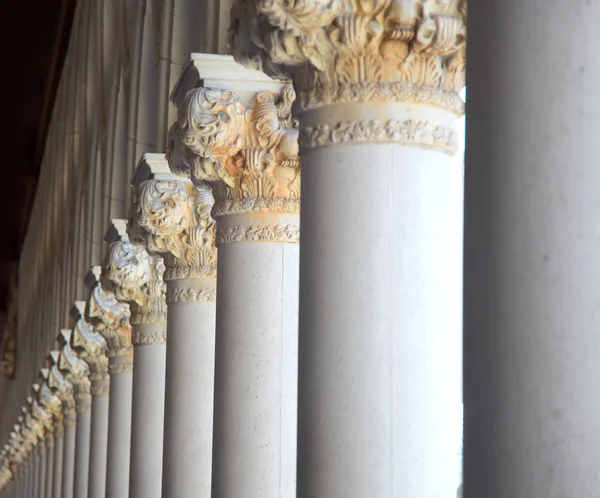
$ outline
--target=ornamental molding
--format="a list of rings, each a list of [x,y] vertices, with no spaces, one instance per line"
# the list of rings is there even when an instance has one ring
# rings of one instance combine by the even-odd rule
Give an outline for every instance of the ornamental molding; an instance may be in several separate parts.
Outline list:
[[[161,331],[139,331],[134,328],[132,334],[132,341],[134,345],[150,345],[165,344],[167,337],[166,323],[164,327]]]
[[[101,381],[96,381],[91,383],[91,387],[90,392],[91,396],[108,396],[110,391],[110,387],[108,382],[104,379]]]
[[[73,389],[73,385],[65,377],[59,368],[61,351],[51,351],[49,357],[51,365],[48,375],[48,387],[57,395],[60,400],[62,405],[63,417],[66,417],[66,413],[70,410],[73,410],[75,405]]]
[[[272,198],[258,197],[239,199],[226,199],[219,202],[213,209],[213,213],[216,218],[232,214],[259,212],[265,212],[299,214],[300,210],[300,199],[294,198],[286,198],[276,197]]]
[[[385,121],[373,120],[347,121],[340,122],[335,125],[321,124],[304,128],[300,137],[300,144],[303,149],[310,149],[332,145],[358,143],[385,143],[389,142],[400,143],[409,146],[415,146],[434,149],[453,155],[458,151],[458,135],[455,130],[450,127],[433,124],[427,121],[390,119]]]
[[[112,290],[118,300],[129,305],[131,313],[131,324],[152,323],[166,322],[166,307],[165,294],[166,288],[163,278],[165,267],[162,257],[148,254],[143,245],[131,242],[126,232],[118,233],[119,239],[111,243],[109,247],[108,256],[103,269],[103,284],[105,288]],[[114,220],[113,227],[118,221],[121,226],[127,223],[122,220]]]
[[[217,228],[217,245],[219,246],[223,244],[237,242],[274,242],[299,243],[300,239],[300,225],[287,224],[285,225],[252,225],[248,227],[241,226],[237,226],[229,228]]]
[[[300,165],[298,157],[298,124],[292,116],[292,105],[296,97],[293,87],[288,84],[282,86],[280,92],[264,91],[253,93],[253,97],[244,99],[240,94],[229,90],[201,87],[190,90],[178,107],[178,119],[171,130],[172,144],[168,156],[173,173],[185,173],[196,186],[211,182],[216,200],[215,217],[248,206],[252,210],[293,205],[300,198]],[[293,202],[274,202],[270,199],[285,199]]]
[[[85,319],[85,302],[80,301],[76,301],[71,312],[72,316],[75,320],[75,324],[71,336],[71,344],[74,349],[84,361],[88,364],[90,371],[90,380],[106,378],[108,371],[107,344],[105,340]]]
[[[345,2],[338,0],[306,0],[294,2],[283,0],[236,0],[231,11],[232,21],[228,39],[236,60],[247,66],[262,70],[274,77],[292,79],[301,96],[300,111],[347,100],[345,88],[349,85],[368,83],[401,83],[426,89],[425,95],[417,97],[418,101],[438,105],[440,95],[436,90],[458,93],[465,83],[467,0],[384,0]],[[388,95],[390,100],[411,99],[413,95],[393,92]],[[311,89],[331,89],[322,93]],[[303,93],[313,94],[304,98]]]
[[[86,310],[86,317],[88,320],[105,339],[107,344],[107,358],[131,356],[133,351],[131,341],[130,309],[127,304],[119,302],[114,293],[110,290],[105,290],[101,284],[100,277],[101,271],[99,267],[94,267],[91,273],[93,280],[91,284],[91,291]]]
[[[111,375],[116,374],[122,374],[131,372],[133,369],[133,361],[127,361],[125,362],[111,362],[109,366],[109,370]]]
[[[90,372],[88,364],[79,357],[76,352],[71,349],[70,342],[72,331],[64,329],[60,331],[59,340],[62,344],[62,348],[61,353],[58,359],[58,368],[65,373],[66,379],[73,385],[73,394],[77,405],[78,400],[87,395],[89,398],[90,386],[90,381],[89,377]]]
[[[207,302],[211,303],[216,302],[216,290],[208,289],[191,289],[171,289],[167,294],[167,298],[168,304],[199,302]]]
[[[215,223],[211,216],[211,211],[215,201],[212,192],[207,186],[195,187],[191,184],[177,181],[152,179],[142,182],[136,193],[135,200],[136,221],[143,230],[148,253],[164,256],[165,262],[164,281],[189,278],[201,278],[212,279],[216,278],[217,256],[214,237]]]

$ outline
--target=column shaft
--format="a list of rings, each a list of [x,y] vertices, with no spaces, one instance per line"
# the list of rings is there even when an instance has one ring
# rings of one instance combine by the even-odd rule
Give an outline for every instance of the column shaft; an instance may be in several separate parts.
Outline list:
[[[102,394],[92,395],[92,405],[90,435],[89,458],[89,489],[88,494],[89,498],[106,498],[107,458],[107,454],[109,423],[109,398],[108,393],[105,389]],[[94,383],[99,382],[108,383],[107,379],[100,381],[93,381],[92,388],[92,394],[94,391]]]
[[[64,459],[65,437],[65,429],[63,428],[62,432],[57,431],[55,435],[54,448],[53,468],[51,486],[48,492],[50,498],[62,498],[62,485],[63,475]]]
[[[127,498],[129,489],[129,478],[131,431],[132,403],[132,386],[133,378],[131,368],[131,364],[113,363],[117,358],[111,358],[110,369],[111,369],[110,390],[109,426],[108,435],[108,467],[106,471],[106,498]],[[126,368],[117,370],[116,368],[126,366]],[[105,498],[104,495],[98,495],[98,498]]]
[[[213,497],[266,498],[294,497],[296,490],[296,464],[298,297],[299,246],[292,243],[262,242],[238,242],[220,245],[217,276],[217,297],[214,430]],[[217,230],[222,225],[220,217],[217,221]],[[293,215],[297,224],[299,215]]]
[[[77,411],[76,435],[74,461],[73,498],[88,498],[90,461],[91,423],[91,413],[89,409],[85,411]],[[68,482],[63,476],[63,487],[68,486]],[[68,488],[62,490],[66,497],[69,492]],[[65,466],[67,463],[67,448],[65,448]],[[65,430],[65,447],[68,434]]]
[[[155,344],[134,344],[133,399],[132,417],[131,460],[129,492],[131,498],[160,498],[162,483],[163,433],[164,421],[166,346],[165,342]],[[139,324],[133,325],[133,336],[161,336],[167,324]]]
[[[203,285],[209,286],[208,290],[214,292],[215,281],[184,279],[167,281],[167,298],[169,302],[167,324],[168,340],[166,366],[164,445],[163,466],[163,498],[173,498],[187,496],[209,497],[211,485],[214,372],[215,302],[194,301],[184,302],[173,297],[186,295],[186,289],[197,289]]]
[[[40,443],[39,468],[37,489],[35,497],[38,498],[46,498],[46,482],[47,460],[47,454],[48,450],[46,446],[45,440]]]
[[[39,493],[40,482],[41,462],[41,449],[40,447],[41,443],[39,443],[34,451],[33,460],[33,480],[32,489],[30,490],[30,494],[32,498],[37,498]]]
[[[58,449],[56,454],[55,463],[55,467],[57,471],[54,486],[54,494],[53,498],[73,498],[74,494],[75,458],[77,442],[77,426],[79,422],[79,417],[77,417],[77,425],[74,420],[69,424],[65,418],[64,441],[63,450]],[[62,474],[58,474],[61,468],[58,464],[62,454]],[[60,446],[57,444],[57,448]]]
[[[505,2],[470,2],[469,7],[468,100],[465,193],[465,298],[464,359],[465,363],[464,498],[600,496],[600,430],[600,378],[598,374],[600,311],[598,304],[600,217],[600,142],[597,135],[600,128],[600,60],[598,56],[600,3],[582,0],[553,2],[509,0]]]
[[[56,438],[52,433],[46,437],[46,445],[47,449],[46,462],[45,481],[44,482],[42,498],[53,498],[54,465],[55,457],[55,447],[57,443],[56,439],[60,439],[60,444],[63,441],[62,436],[60,438]]]

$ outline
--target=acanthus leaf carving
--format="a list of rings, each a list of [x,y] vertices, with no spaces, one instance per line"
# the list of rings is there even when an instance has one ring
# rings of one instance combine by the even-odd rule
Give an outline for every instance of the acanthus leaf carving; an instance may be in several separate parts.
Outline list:
[[[81,302],[76,302],[74,308],[73,315],[76,320],[73,329],[71,337],[71,344],[80,357],[88,364],[90,371],[90,381],[94,382],[108,379],[108,360],[106,354],[107,348],[107,344],[105,340],[85,319],[84,313],[85,303]]]

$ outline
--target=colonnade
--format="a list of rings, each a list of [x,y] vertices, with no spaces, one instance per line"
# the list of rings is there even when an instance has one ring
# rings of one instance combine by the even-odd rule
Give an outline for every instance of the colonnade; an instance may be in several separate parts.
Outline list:
[[[469,57],[465,208],[464,300],[462,294],[463,261],[462,179],[457,128],[464,109],[467,10],[465,1],[297,2],[242,0],[234,2],[165,2],[171,29],[130,47],[137,64],[122,52],[116,68],[113,122],[99,134],[95,106],[104,86],[85,85],[73,144],[57,123],[42,174],[53,186],[39,191],[21,266],[35,262],[19,283],[19,343],[36,350],[34,379],[18,371],[24,355],[16,355],[17,379],[22,385],[10,422],[2,421],[6,444],[0,455],[0,497],[37,498],[169,498],[448,497],[456,495],[452,418],[444,415],[462,399],[460,349],[464,328],[465,474],[459,493],[467,497],[600,496],[597,467],[600,456],[597,357],[597,302],[591,283],[600,273],[595,252],[599,237],[588,221],[598,210],[597,85],[600,63],[594,51],[600,7],[588,2],[559,0],[552,10],[537,0],[472,6],[469,19]],[[55,279],[48,276],[49,260],[34,244],[68,249]],[[153,18],[142,8],[131,25],[156,34]],[[202,12],[213,24],[198,35],[186,15]],[[540,15],[534,27],[514,14],[521,8]],[[548,79],[557,51],[569,65]],[[93,24],[92,2],[82,1],[79,14]],[[56,108],[69,113],[66,82]],[[53,337],[41,347],[33,336],[50,329]],[[560,38],[586,40],[575,53]],[[506,46],[532,57],[506,57]],[[40,298],[42,315],[29,316]],[[72,218],[64,224],[58,206]]]

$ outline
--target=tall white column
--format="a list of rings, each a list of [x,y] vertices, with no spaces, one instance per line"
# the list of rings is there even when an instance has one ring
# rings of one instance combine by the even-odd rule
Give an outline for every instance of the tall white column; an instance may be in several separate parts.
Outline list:
[[[168,337],[166,367],[164,439],[162,497],[195,496],[210,497],[212,458],[212,436],[214,369],[216,251],[214,245],[214,223],[210,217],[213,199],[209,188],[197,189],[188,181],[174,181],[163,155],[147,154],[141,162],[134,177],[137,222],[146,232],[146,243],[149,253],[162,255],[165,259],[168,309],[167,330]]]
[[[173,129],[187,173],[198,187],[208,180],[213,187],[215,198],[216,239],[218,248],[217,297],[212,497],[265,498],[294,497],[296,492],[297,377],[300,174],[297,139],[298,131],[291,116],[291,106],[296,96],[291,85],[273,81],[262,73],[237,64],[232,57],[193,54],[193,69],[204,86],[190,91],[183,97],[185,82],[193,88],[199,85],[185,72],[175,95],[179,122]],[[171,168],[178,172],[181,167],[177,154],[171,154]]]
[[[465,355],[464,498],[600,496],[600,430],[600,377],[598,373],[600,311],[597,294],[600,269],[598,254],[600,203],[600,171],[598,167],[600,118],[600,60],[598,56],[600,3],[581,0],[551,2],[510,0],[500,3],[471,2],[469,17],[469,56],[465,196]]]
[[[46,437],[46,457],[45,478],[43,482],[42,489],[41,498],[52,498],[53,487],[54,471],[55,443],[56,445],[54,432],[49,432]]]
[[[91,385],[90,389],[91,397],[91,405],[89,455],[89,473],[88,492],[89,498],[105,498],[107,458],[107,446],[109,419],[109,384],[110,380],[108,370],[107,345],[105,340],[85,318],[85,301],[76,301],[71,311],[71,316],[75,323],[71,340],[72,345],[89,367]]]
[[[71,347],[70,343],[72,330],[62,329],[59,338],[62,349],[58,362],[59,368],[65,372],[66,379],[73,385],[76,415],[74,451],[71,455],[72,433],[65,425],[65,447],[63,481],[63,498],[88,498],[91,425],[91,385],[89,377],[90,371],[87,363],[81,359]]]
[[[45,498],[46,473],[47,459],[47,449],[45,440],[44,436],[44,440],[39,442],[39,447],[38,451],[39,455],[38,472],[37,486],[36,487],[35,498]]]
[[[106,490],[97,498],[126,498],[128,494],[130,455],[131,427],[133,349],[131,343],[130,311],[128,305],[118,302],[112,291],[104,289],[100,282],[101,267],[94,267],[91,272],[89,285],[91,290],[87,311],[89,317],[107,341],[110,373],[110,403],[108,439],[108,454],[105,459],[108,463],[105,476]]]
[[[300,265],[297,496],[375,497],[402,496],[409,498],[447,495],[454,481],[454,421],[441,415],[460,400],[461,254],[461,169],[454,156],[458,148],[457,124],[464,107],[458,93],[464,84],[466,3],[416,1],[325,3],[308,10],[304,4],[250,0],[242,10],[234,10],[234,43],[239,60],[257,63],[273,74],[289,73],[296,89],[302,164],[302,187]],[[262,48],[244,45],[254,39]]]
[[[128,228],[126,220],[113,220],[105,240],[110,244],[109,253],[103,272],[104,277],[103,284],[112,290],[119,301],[129,304],[131,312],[132,338],[134,349],[133,389],[131,435],[131,462],[129,480],[129,498],[161,498],[165,382],[166,342],[166,316],[165,285],[162,278],[165,269],[162,257],[149,255],[139,239],[137,225]]]
[[[61,401],[61,420],[55,420],[55,445],[54,468],[53,484],[51,498],[72,498],[75,439],[75,430],[76,418],[74,392],[73,386],[63,375],[59,368],[61,352],[57,351],[51,351],[49,357],[50,367],[47,377],[48,385]]]

